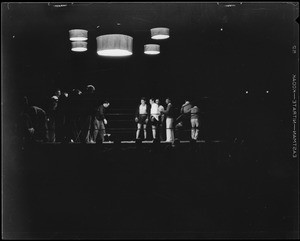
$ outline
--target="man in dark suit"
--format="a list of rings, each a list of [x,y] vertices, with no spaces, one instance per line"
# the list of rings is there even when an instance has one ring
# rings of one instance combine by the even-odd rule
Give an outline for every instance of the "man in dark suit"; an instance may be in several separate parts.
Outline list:
[[[91,143],[96,143],[98,133],[100,133],[100,137],[102,142],[104,142],[105,130],[105,125],[107,125],[107,121],[105,117],[105,109],[109,107],[110,103],[108,101],[104,101],[101,105],[96,108],[96,111],[95,116],[93,120],[93,130]]]
[[[167,105],[166,110],[162,111],[164,114],[166,118],[166,141],[169,142],[173,142],[174,140],[174,108],[171,102],[171,99],[169,98],[166,99],[166,103]]]
[[[23,99],[23,107],[21,112],[20,121],[21,132],[25,140],[42,141],[46,141],[47,120],[46,116],[46,112],[42,109],[36,106],[30,106],[29,104],[26,95]]]

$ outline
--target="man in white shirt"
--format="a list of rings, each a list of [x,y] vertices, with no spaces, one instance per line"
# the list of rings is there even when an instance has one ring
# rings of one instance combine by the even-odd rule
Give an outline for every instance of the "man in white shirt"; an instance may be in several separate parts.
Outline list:
[[[157,103],[155,103],[153,98],[152,97],[149,101],[149,102],[151,106],[150,113],[150,117],[152,129],[152,135],[153,139],[157,139],[157,128],[159,125],[159,115],[160,117],[159,107]]]

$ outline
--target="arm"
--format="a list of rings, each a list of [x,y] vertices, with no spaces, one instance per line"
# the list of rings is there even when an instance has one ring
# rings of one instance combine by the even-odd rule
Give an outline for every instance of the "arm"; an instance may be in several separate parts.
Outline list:
[[[103,120],[104,124],[107,125],[107,121],[104,114],[104,107],[102,104],[99,108],[99,115],[101,120]]]
[[[186,114],[190,113],[192,108],[191,108],[187,110],[186,113]]]
[[[139,116],[139,105],[136,109],[135,116],[137,119]]]
[[[190,103],[186,103],[182,105],[181,112],[182,114],[186,114],[190,113],[192,107]],[[186,110],[183,108],[187,107],[189,109]]]
[[[136,109],[135,116],[135,121],[138,122],[139,112],[139,105]]]

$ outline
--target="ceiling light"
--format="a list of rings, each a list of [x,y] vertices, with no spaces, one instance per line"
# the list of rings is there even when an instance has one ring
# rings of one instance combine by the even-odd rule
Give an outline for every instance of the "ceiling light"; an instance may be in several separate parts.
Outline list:
[[[71,50],[75,52],[82,52],[87,51],[87,42],[83,42],[75,41],[77,42],[72,42],[72,48]]]
[[[150,55],[156,55],[160,53],[160,45],[156,44],[146,44],[148,45],[144,45],[144,53]]]
[[[120,34],[107,34],[109,35],[104,35],[96,37],[97,43],[97,54],[101,56],[114,56],[119,57],[124,56],[128,56],[132,55],[132,52],[133,38],[129,36]]]
[[[162,39],[166,39],[169,38],[169,29],[167,28],[152,28],[151,31],[151,38],[154,39],[158,40]]]
[[[72,29],[74,30],[69,30],[70,40],[73,41],[86,41],[88,38],[88,32],[87,30],[79,29]]]

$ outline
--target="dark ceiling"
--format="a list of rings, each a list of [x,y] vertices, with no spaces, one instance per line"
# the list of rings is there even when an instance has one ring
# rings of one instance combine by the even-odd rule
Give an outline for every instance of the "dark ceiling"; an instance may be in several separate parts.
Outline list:
[[[298,7],[296,3],[235,3],[230,7],[223,3],[109,3],[68,3],[66,7],[55,7],[53,3],[2,3],[2,18],[3,82],[7,93],[12,89],[17,93],[25,93],[35,98],[49,97],[55,88],[59,87],[68,91],[73,88],[83,88],[88,84],[95,85],[99,94],[112,97],[120,96],[138,98],[142,96],[168,96],[181,97],[185,95],[204,97],[225,97],[238,95],[247,89],[254,93],[263,93],[268,89],[275,95],[287,97],[290,93],[290,80],[291,72],[296,65],[294,57],[291,53],[292,46],[298,42],[298,27],[295,21],[298,15]],[[96,37],[101,34],[122,33],[133,37],[133,56],[120,58],[109,58],[101,57],[96,54]],[[68,31],[75,28],[88,29],[88,51],[83,53],[71,52]],[[149,30],[154,27],[170,27],[170,38],[166,40],[151,40]],[[148,56],[143,54],[143,46],[148,43],[161,43],[161,54],[157,56]]]

